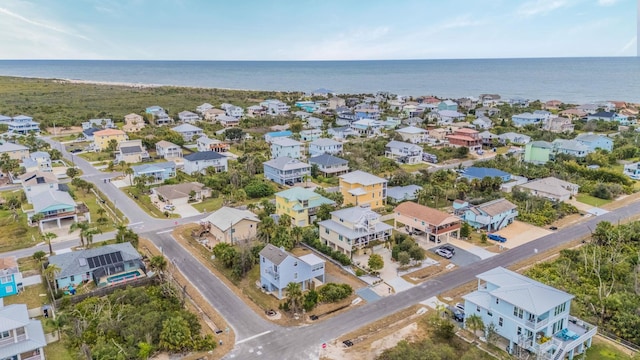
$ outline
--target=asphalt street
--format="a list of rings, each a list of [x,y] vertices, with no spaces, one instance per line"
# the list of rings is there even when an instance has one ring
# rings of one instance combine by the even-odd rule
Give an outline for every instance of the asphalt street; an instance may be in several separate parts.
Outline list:
[[[104,183],[101,179],[114,175],[99,172],[85,161],[76,157],[75,163],[84,173],[83,178],[94,183],[130,220],[130,227],[140,234],[150,239],[161,248],[164,254],[220,313],[236,332],[236,347],[225,359],[319,359],[322,343],[332,340],[412,305],[473,280],[476,275],[498,266],[505,267],[562,244],[588,235],[599,221],[607,220],[613,223],[624,220],[640,212],[640,203],[635,203],[563,229],[500,254],[453,270],[408,290],[356,308],[315,324],[296,327],[282,327],[268,322],[256,314],[221,281],[170,236],[170,231],[177,223],[173,220],[154,219],[138,208],[135,203],[110,183]],[[188,219],[178,219],[178,224],[198,221],[204,215]],[[55,148],[61,149],[58,143],[52,142]],[[71,155],[63,151],[66,158]],[[28,249],[30,255],[35,249]]]

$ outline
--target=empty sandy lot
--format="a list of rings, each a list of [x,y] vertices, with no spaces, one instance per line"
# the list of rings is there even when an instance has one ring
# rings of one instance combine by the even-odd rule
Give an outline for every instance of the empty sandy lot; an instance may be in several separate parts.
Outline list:
[[[526,243],[551,233],[552,231],[539,227],[518,221],[515,221],[514,223],[501,230],[496,233],[508,239],[503,245],[506,248],[510,249]]]

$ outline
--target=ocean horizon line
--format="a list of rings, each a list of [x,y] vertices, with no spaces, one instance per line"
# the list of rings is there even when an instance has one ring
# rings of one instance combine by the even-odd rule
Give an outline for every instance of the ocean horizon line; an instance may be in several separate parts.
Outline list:
[[[538,57],[517,57],[475,58],[457,58],[411,59],[316,59],[300,59],[278,60],[237,59],[0,59],[0,62],[9,61],[79,61],[104,62],[260,62],[264,63],[287,62],[323,62],[327,63],[350,62],[393,62],[434,61],[464,61],[505,60],[509,61],[518,60],[560,60],[565,59],[569,60],[582,59],[627,59],[640,57],[640,55],[630,56],[574,56],[568,57],[564,56],[552,57],[548,56]]]

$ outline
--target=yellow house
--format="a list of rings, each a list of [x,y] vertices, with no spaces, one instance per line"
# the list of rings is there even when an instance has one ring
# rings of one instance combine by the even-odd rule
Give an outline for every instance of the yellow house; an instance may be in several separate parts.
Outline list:
[[[222,206],[223,207],[212,213],[201,221],[209,226],[209,233],[216,239],[217,243],[225,242],[234,245],[240,242],[246,242],[254,238],[257,233],[257,226],[260,221],[258,217],[251,211]],[[214,247],[217,244],[209,244]]]
[[[386,203],[387,191],[387,180],[363,171],[358,170],[339,176],[339,189],[343,196],[345,205],[352,205],[356,206],[365,205],[369,205],[371,209],[375,209],[383,207]]]
[[[294,187],[275,194],[276,200],[276,214],[281,215],[287,215],[291,217],[291,225],[302,227],[310,225],[316,220],[317,211],[322,204],[336,205],[334,201],[324,197],[313,191],[308,189],[298,187]]]
[[[121,130],[115,129],[105,129],[94,133],[94,141],[92,146],[95,151],[101,151],[107,149],[111,140],[115,140],[118,144],[123,141],[126,141],[128,138],[125,132]]]

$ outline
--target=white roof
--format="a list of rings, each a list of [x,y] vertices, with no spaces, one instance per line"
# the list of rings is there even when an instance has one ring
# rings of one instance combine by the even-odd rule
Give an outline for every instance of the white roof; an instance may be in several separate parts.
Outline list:
[[[332,139],[324,138],[320,138],[311,142],[310,145],[319,146],[330,146],[339,145],[342,144],[338,141]]]
[[[202,129],[193,125],[189,124],[182,124],[170,129],[177,132],[193,132],[202,131]]]
[[[349,183],[358,183],[364,185],[371,185],[381,183],[386,183],[387,180],[366,172],[358,170],[340,176],[340,178]]]
[[[271,144],[273,145],[284,146],[299,146],[303,145],[302,143],[287,137],[280,137],[275,139],[271,140]]]
[[[314,254],[311,253],[300,257],[298,259],[306,263],[311,266],[317,265],[326,262],[321,258],[319,257]]]
[[[246,210],[242,210],[234,208],[224,206],[203,219],[204,222],[208,222],[219,229],[225,231],[234,225],[245,219],[251,221],[259,222],[260,221],[256,215],[250,211]]]
[[[409,126],[407,127],[396,130],[396,132],[400,133],[415,134],[422,134],[428,132],[424,129],[413,126]]]
[[[28,150],[28,147],[22,145],[6,142],[2,144],[0,144],[0,153],[2,152],[17,151],[24,150]]]

